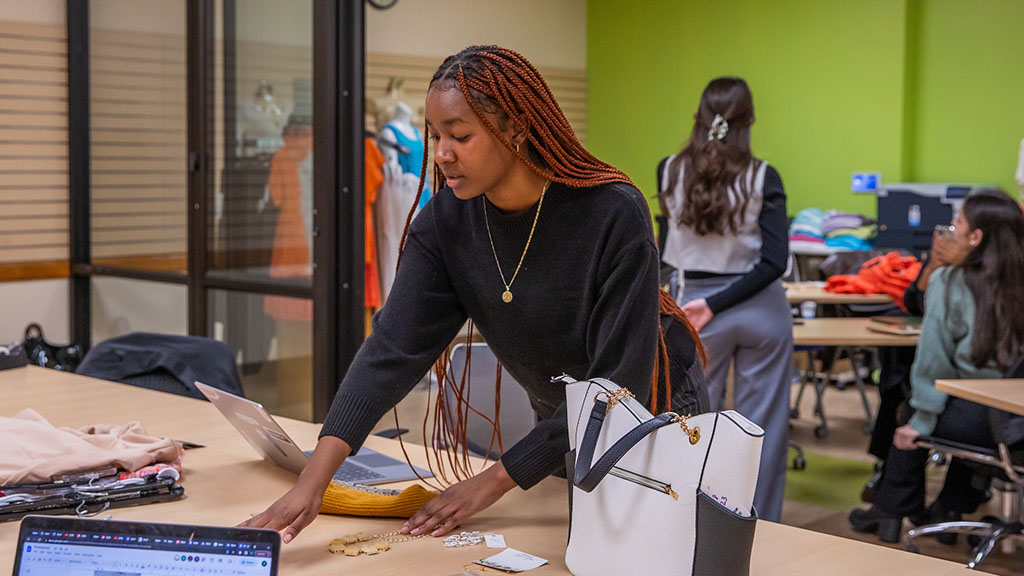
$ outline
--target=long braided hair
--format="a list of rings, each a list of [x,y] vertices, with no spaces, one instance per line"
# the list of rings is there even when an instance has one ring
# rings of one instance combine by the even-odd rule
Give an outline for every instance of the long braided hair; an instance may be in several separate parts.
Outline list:
[[[579,141],[548,86],[536,68],[523,56],[511,50],[496,46],[471,46],[444,60],[432,78],[428,90],[459,89],[482,124],[521,162],[538,175],[574,188],[583,188],[618,182],[634,185],[626,174],[589,153]],[[434,404],[432,442],[425,443],[428,463],[438,479],[445,484],[450,483],[444,463],[452,470],[456,482],[474,474],[466,442],[467,422],[471,411],[492,424],[494,429],[487,452],[491,453],[495,445],[503,452],[499,426],[501,365],[497,368],[494,413],[493,417],[486,416],[469,405],[468,375],[470,366],[468,347],[466,366],[458,382],[449,369],[450,348],[446,348],[433,368],[440,386]],[[665,407],[671,404],[668,356],[664,333],[659,324],[658,354],[652,374],[651,412],[656,411],[660,379],[664,384]],[[702,360],[706,360],[704,351],[696,332],[671,297],[661,289],[660,310],[662,317],[670,316],[688,328]],[[399,265],[411,222],[423,190],[427,174],[425,170],[420,180],[416,198],[408,215],[400,244]],[[528,134],[525,146],[515,146],[504,134],[509,122]],[[433,190],[441,190],[445,185],[445,178],[438,165],[433,163]],[[429,125],[424,124],[424,141],[429,142]],[[430,408],[422,428],[426,439]],[[427,166],[428,150],[424,147],[423,167]],[[472,339],[473,325],[470,319],[468,341]],[[440,470],[434,471],[430,451]],[[452,400],[446,397],[446,387],[452,392]]]

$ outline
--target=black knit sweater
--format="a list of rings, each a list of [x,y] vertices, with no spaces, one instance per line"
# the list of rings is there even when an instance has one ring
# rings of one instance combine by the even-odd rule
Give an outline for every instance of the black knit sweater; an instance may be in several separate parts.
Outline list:
[[[501,460],[514,482],[527,489],[562,466],[568,445],[564,386],[551,383],[551,377],[565,373],[576,378],[605,377],[633,391],[641,402],[647,404],[657,347],[659,259],[646,202],[637,188],[619,183],[578,190],[554,182],[546,193],[530,247],[512,287],[513,301],[506,304],[500,298],[504,290],[484,222],[485,204],[497,255],[506,279],[510,279],[525,245],[538,206],[511,217],[502,214],[482,196],[462,202],[447,188],[435,195],[413,222],[396,280],[385,306],[373,319],[373,332],[360,349],[339,388],[320,435],[339,436],[357,451],[379,419],[410,391],[470,316],[498,359],[527,391],[540,420],[531,433],[504,453]]]

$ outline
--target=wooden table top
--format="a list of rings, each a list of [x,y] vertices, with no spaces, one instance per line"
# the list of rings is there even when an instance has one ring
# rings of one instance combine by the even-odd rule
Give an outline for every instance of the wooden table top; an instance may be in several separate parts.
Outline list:
[[[794,345],[819,346],[917,346],[918,336],[894,335],[872,331],[868,327],[871,320],[867,318],[816,318],[804,320],[800,323],[794,323],[793,328]]]
[[[960,380],[952,379],[936,380],[936,386],[939,390],[964,399],[1024,416],[1024,379],[1008,379],[974,380]]]
[[[36,409],[54,425],[77,427],[97,423],[123,424],[138,418],[151,434],[200,443],[206,447],[185,452],[182,480],[187,498],[174,502],[109,511],[114,519],[212,525],[232,525],[263,509],[292,486],[296,476],[262,460],[210,403],[34,367],[0,371],[0,416],[12,416],[28,406]],[[769,522],[758,522],[751,569],[751,575],[837,574],[873,576],[880,573],[897,573],[903,576],[937,576],[969,573],[959,564]],[[427,538],[395,544],[392,550],[380,556],[349,558],[330,554],[325,550],[330,539],[358,531],[388,532],[399,528],[402,521],[322,515],[291,543],[283,546],[281,574],[369,574],[392,576],[459,574],[463,565],[498,552],[481,547],[445,549],[439,539]],[[550,477],[527,492],[515,489],[498,503],[467,522],[461,529],[503,534],[509,546],[547,559],[549,564],[529,572],[540,576],[569,574],[563,561],[569,523],[565,481]],[[11,573],[18,522],[0,524],[0,571]],[[299,445],[313,447],[320,426],[280,417],[279,422]],[[397,441],[371,437],[366,446],[401,458]],[[423,465],[422,449],[409,451],[415,463]]]
[[[818,282],[793,282],[784,284],[787,300],[793,304],[812,301],[822,304],[892,304],[893,300],[890,296],[883,294],[839,294],[824,291],[824,283]]]

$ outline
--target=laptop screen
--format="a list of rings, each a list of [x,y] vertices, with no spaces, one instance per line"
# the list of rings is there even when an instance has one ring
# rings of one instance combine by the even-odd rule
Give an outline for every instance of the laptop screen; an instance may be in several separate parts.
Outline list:
[[[35,576],[59,573],[63,576],[183,576],[200,575],[273,576],[277,574],[277,560],[279,552],[279,536],[271,531],[177,525],[56,518],[27,517],[22,524],[14,576]]]

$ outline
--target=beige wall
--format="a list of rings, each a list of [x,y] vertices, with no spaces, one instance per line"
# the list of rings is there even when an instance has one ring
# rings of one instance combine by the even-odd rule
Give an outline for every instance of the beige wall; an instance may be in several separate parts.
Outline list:
[[[66,0],[2,0],[0,4],[0,20],[37,23],[42,24],[64,24],[66,20]]]
[[[520,52],[538,66],[573,68],[586,68],[586,0],[400,0],[392,9],[382,11],[367,6],[366,31],[367,51],[442,58],[472,44],[498,44]]]
[[[30,323],[34,322],[41,325],[47,340],[54,343],[67,343],[69,336],[69,281],[64,279],[0,283],[0,346],[23,341],[25,327]]]
[[[368,52],[442,58],[472,44],[500,44],[521,52],[538,66],[573,68],[586,68],[586,0],[404,0],[400,0],[392,9],[382,11],[366,6],[366,35]],[[273,44],[310,45],[312,34],[312,3],[308,1],[278,0],[246,0],[237,4],[236,13],[239,40]]]
[[[45,337],[52,342],[61,343],[68,340],[68,281],[63,279],[22,282],[0,283],[0,346],[23,340],[25,326],[32,321],[42,325]],[[65,0],[0,0],[0,20],[63,25],[65,21]]]
[[[171,1],[161,0],[93,0],[90,4],[90,28],[119,29],[149,32],[160,34],[184,35],[186,27],[186,4],[180,0]]]

